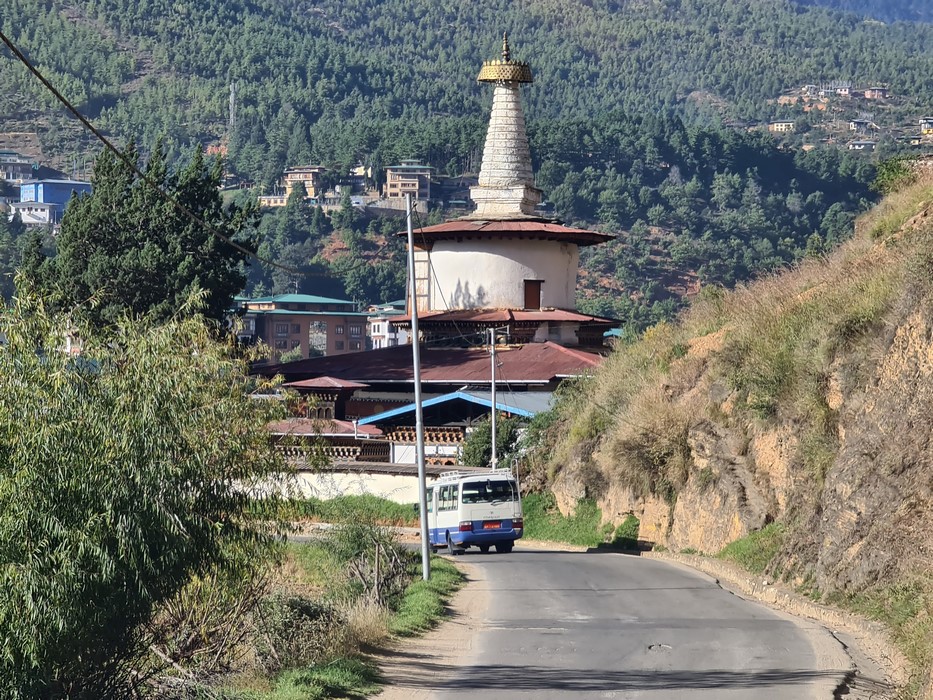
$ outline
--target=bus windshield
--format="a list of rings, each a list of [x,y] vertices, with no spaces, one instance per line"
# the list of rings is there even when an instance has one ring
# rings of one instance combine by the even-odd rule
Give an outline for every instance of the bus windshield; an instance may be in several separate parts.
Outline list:
[[[463,483],[461,489],[461,501],[466,504],[475,503],[490,503],[517,500],[517,491],[514,481],[502,479]]]

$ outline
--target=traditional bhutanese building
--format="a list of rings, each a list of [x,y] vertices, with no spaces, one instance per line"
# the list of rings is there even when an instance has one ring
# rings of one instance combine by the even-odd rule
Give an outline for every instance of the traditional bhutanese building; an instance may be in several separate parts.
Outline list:
[[[418,309],[420,330],[425,341],[478,342],[484,328],[496,327],[512,343],[553,341],[564,345],[601,346],[604,334],[615,322],[575,311],[575,301],[580,247],[602,243],[612,238],[607,234],[565,226],[560,220],[545,218],[535,211],[543,195],[534,185],[531,157],[520,96],[521,85],[533,82],[529,64],[512,59],[506,35],[503,40],[502,59],[485,62],[477,80],[494,85],[493,103],[478,183],[470,192],[477,209],[466,217],[414,230],[416,297],[413,301]],[[392,323],[410,326],[410,314]]]

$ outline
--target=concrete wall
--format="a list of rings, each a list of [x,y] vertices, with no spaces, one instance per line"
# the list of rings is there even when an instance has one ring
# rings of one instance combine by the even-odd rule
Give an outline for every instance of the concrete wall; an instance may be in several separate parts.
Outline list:
[[[432,274],[431,285],[436,288],[439,279],[441,295],[433,288],[430,296],[431,310],[486,308],[524,309],[524,280],[543,280],[541,306],[571,309],[575,308],[575,293],[580,250],[576,245],[554,241],[503,239],[486,240],[439,241],[434,244],[430,257],[436,277]]]
[[[322,473],[302,472],[297,475],[298,486],[304,496],[313,496],[324,500],[343,495],[360,495],[367,494],[385,498],[394,502],[405,504],[418,502],[418,476],[405,476],[378,474],[344,473]],[[431,484],[435,479],[429,476],[426,483]]]

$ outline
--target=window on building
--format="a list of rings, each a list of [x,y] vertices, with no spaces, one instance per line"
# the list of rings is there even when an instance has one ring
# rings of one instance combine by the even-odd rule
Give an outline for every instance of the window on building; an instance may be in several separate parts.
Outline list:
[[[360,341],[350,341],[350,349],[353,350],[359,350],[361,349],[361,345]]]
[[[275,323],[275,336],[287,336],[289,332],[289,323]]]
[[[300,334],[301,332],[301,326],[302,325],[293,323],[291,324],[290,325],[292,334]]]
[[[345,331],[345,327],[342,325],[337,325],[335,328],[335,334],[338,335],[343,335]]]
[[[284,339],[276,339],[275,342],[275,349],[280,350],[288,350],[288,341]]]
[[[352,336],[358,336],[362,335],[362,325],[349,325],[349,334]]]
[[[344,350],[344,341],[340,340],[335,342],[335,349],[338,350]]]
[[[301,342],[298,340],[292,340],[291,343],[291,349],[295,349],[300,348]]]

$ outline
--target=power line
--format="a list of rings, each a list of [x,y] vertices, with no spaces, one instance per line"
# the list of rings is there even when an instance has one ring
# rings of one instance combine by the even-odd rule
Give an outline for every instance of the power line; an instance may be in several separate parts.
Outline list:
[[[149,176],[141,170],[134,161],[121,151],[80,112],[30,61],[4,33],[0,30],[0,38],[15,56],[55,97],[89,131],[109,150],[113,153],[147,185],[155,191],[163,199],[193,222],[238,251],[259,262],[294,274],[303,275],[301,271],[261,257],[244,246],[234,241],[179,202]]]

